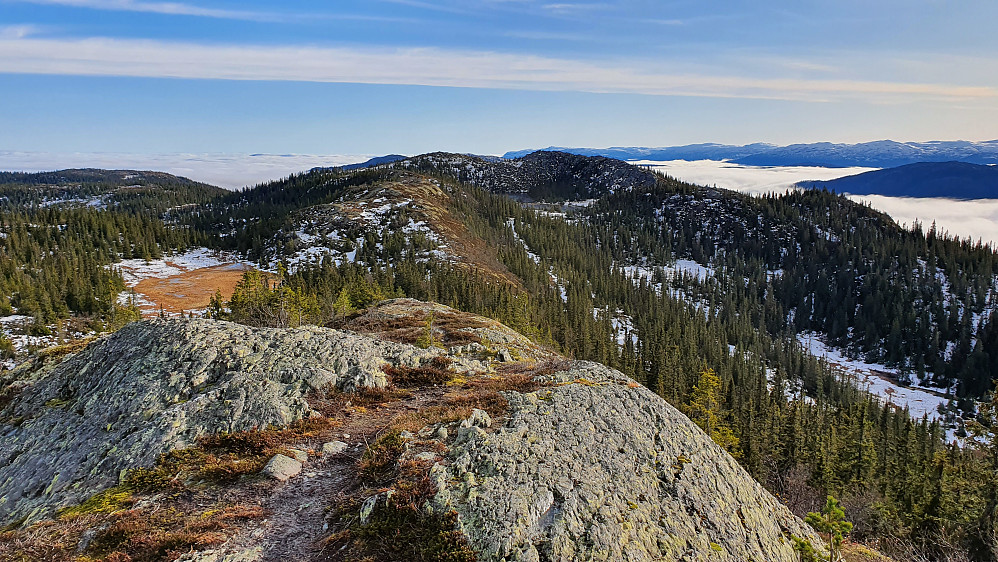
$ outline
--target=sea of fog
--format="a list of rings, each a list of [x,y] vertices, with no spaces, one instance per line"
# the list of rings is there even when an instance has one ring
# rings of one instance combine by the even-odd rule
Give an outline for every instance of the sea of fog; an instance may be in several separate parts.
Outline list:
[[[795,183],[806,180],[828,180],[872,170],[864,168],[780,167],[742,166],[728,162],[703,160],[699,161],[635,161],[631,163],[647,166],[681,180],[701,185],[715,186],[756,195],[767,193],[784,193],[793,188]],[[937,228],[952,235],[995,244],[998,240],[998,199],[964,201],[938,198],[913,198],[872,195],[849,195],[850,199],[866,203],[888,214],[902,225],[911,226],[917,221],[926,228],[935,221]]]
[[[236,189],[286,177],[292,174],[318,167],[336,166],[367,161],[372,155],[316,155],[230,154],[181,154],[68,153],[0,151],[0,170],[30,172],[48,171],[72,168],[128,169],[165,172],[229,189]]]

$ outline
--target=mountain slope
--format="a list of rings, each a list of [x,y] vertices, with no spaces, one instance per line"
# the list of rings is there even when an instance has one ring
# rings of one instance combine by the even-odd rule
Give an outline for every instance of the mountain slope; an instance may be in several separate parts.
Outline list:
[[[512,160],[487,160],[479,157],[442,153],[427,154],[411,158],[395,165],[401,168],[446,175],[464,183],[477,186],[492,192],[538,200],[547,199],[587,199],[604,195],[618,190],[653,185],[655,181],[653,173],[629,165],[614,159],[599,157],[586,157],[560,152],[537,151]]]
[[[957,162],[924,162],[887,169],[872,171],[827,181],[811,181],[798,184],[804,187],[858,195],[874,194],[899,197],[937,197],[957,199],[981,199],[998,198],[998,167]]]
[[[619,162],[545,154],[506,163],[462,155],[435,154],[363,170],[317,170],[226,196],[177,215],[176,232],[191,233],[213,247],[237,251],[274,270],[271,276],[249,277],[240,296],[210,312],[254,325],[288,325],[288,317],[360,331],[385,330],[393,340],[445,346],[457,361],[479,357],[518,359],[497,336],[447,335],[457,317],[436,309],[410,315],[356,313],[385,298],[403,296],[436,301],[499,320],[566,355],[612,366],[708,427],[726,428],[725,447],[739,455],[740,465],[799,516],[820,508],[826,493],[842,497],[862,539],[875,540],[889,534],[918,540],[923,553],[955,549],[982,552],[992,544],[977,522],[988,493],[986,480],[967,477],[988,469],[983,456],[944,445],[944,428],[957,431],[960,414],[970,416],[989,385],[995,322],[991,322],[995,257],[990,249],[903,229],[882,214],[820,190],[762,199],[686,184]],[[915,420],[895,395],[870,396],[837,368],[810,355],[797,339],[820,337],[830,344],[895,365],[894,376],[938,386],[945,409]],[[354,411],[341,433],[377,439],[368,423],[382,430],[407,408],[397,399],[384,411]],[[309,489],[339,481],[343,460],[323,461]],[[538,185],[550,195],[559,179],[566,178],[560,196],[591,200],[522,203]],[[352,532],[358,509],[348,508],[330,528]],[[448,388],[428,389],[415,398],[440,406]],[[289,273],[276,265],[313,250],[325,258],[296,262]],[[457,498],[451,506],[473,518],[477,503]],[[696,403],[712,383],[710,417]],[[946,500],[955,488],[971,499],[958,504]],[[459,251],[461,239],[473,240],[478,254]],[[394,508],[411,496],[404,495],[376,506]],[[289,501],[309,504],[303,493],[290,492]],[[894,524],[888,532],[878,526],[885,516]],[[550,526],[551,537],[571,530]],[[474,539],[493,545],[495,534]],[[313,505],[300,511],[316,518]],[[272,496],[264,505],[282,505]],[[496,404],[476,402],[487,411]]]
[[[172,208],[196,204],[204,204],[226,193],[223,189],[162,172],[124,170],[70,169],[52,172],[30,173],[0,172],[0,206],[10,209],[18,209],[55,206],[64,208],[87,207],[102,209],[110,208],[124,212],[141,212],[158,215]]]

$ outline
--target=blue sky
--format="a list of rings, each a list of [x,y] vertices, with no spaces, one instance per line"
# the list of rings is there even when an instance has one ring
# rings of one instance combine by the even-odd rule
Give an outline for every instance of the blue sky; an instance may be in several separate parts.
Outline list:
[[[988,140],[998,137],[998,43],[992,27],[998,19],[998,3],[991,0],[928,0],[668,1],[570,2],[519,0],[218,1],[162,2],[150,0],[0,0],[0,150],[70,152],[415,153],[436,150],[490,153],[541,146],[661,146],[701,142],[725,143],[895,140]]]

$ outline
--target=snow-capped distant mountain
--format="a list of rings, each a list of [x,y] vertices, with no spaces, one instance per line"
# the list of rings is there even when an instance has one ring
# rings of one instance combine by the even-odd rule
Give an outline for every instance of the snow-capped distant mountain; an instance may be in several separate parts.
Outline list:
[[[920,162],[940,162],[955,161],[979,164],[998,164],[998,140],[976,142],[963,141],[900,142],[887,140],[855,144],[817,143],[777,146],[761,142],[742,146],[715,144],[711,143],[659,148],[633,147],[616,147],[604,149],[580,148],[545,148],[588,156],[597,155],[626,160],[729,160],[739,164],[759,166],[786,166],[861,167],[889,168]],[[531,151],[516,151],[503,155],[508,158],[518,157]]]

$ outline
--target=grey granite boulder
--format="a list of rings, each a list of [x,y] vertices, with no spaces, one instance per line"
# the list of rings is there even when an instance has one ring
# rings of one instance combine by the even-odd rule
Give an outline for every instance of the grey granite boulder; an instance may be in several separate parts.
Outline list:
[[[348,444],[344,442],[340,441],[331,441],[323,444],[322,448],[322,452],[324,456],[330,456],[339,454],[343,452],[348,448]]]
[[[127,469],[152,465],[160,453],[194,444],[200,435],[286,425],[313,414],[305,398],[309,391],[384,386],[387,380],[381,368],[385,363],[415,365],[429,351],[328,328],[267,329],[202,319],[159,319],[133,323],[38,376],[28,372],[31,382],[0,414],[0,526],[24,517],[33,522],[51,513],[55,508],[76,504],[102,489],[116,484]]]
[[[278,454],[271,458],[262,471],[262,473],[275,479],[283,482],[301,473],[303,466],[301,461],[281,454]]]
[[[655,394],[603,365],[579,362],[569,371],[556,374],[551,380],[566,383],[527,394],[505,393],[510,405],[508,421],[489,434],[476,425],[462,428],[447,461],[432,468],[438,489],[432,508],[457,511],[461,528],[483,561],[658,560],[672,561],[797,562],[790,535],[808,537],[818,546],[821,541],[693,423]]]

